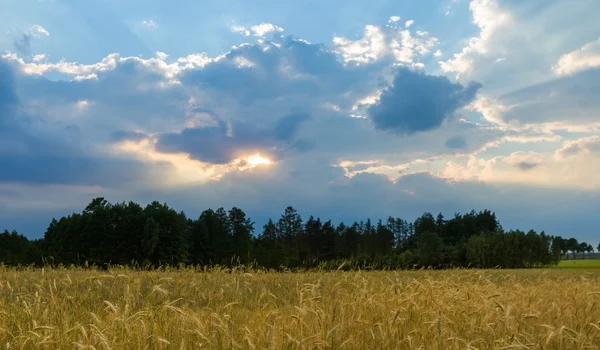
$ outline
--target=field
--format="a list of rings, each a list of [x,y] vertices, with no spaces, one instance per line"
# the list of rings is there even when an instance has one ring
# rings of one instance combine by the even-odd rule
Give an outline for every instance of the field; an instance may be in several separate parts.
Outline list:
[[[318,272],[290,273],[210,271],[161,271],[147,272],[128,270],[94,271],[78,269],[35,270],[19,271],[0,267],[0,347],[7,349],[159,349],[233,348],[282,349],[527,349],[597,349],[600,342],[600,270],[585,269],[410,271],[386,272]]]
[[[598,259],[591,259],[587,260],[564,260],[560,261],[557,267],[558,268],[572,268],[595,269],[600,269],[600,260]]]

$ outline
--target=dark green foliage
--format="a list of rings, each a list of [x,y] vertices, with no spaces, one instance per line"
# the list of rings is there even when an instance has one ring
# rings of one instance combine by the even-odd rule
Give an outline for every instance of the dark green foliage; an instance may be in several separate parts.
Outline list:
[[[277,223],[277,238],[282,242],[282,265],[290,267],[296,267],[300,266],[300,247],[301,243],[304,239],[304,230],[302,218],[292,206],[287,207]]]
[[[27,238],[19,234],[15,231],[10,232],[6,230],[0,234],[0,260],[6,264],[10,265],[14,265],[22,263],[28,259],[31,245]]]
[[[283,244],[282,240],[278,238],[277,229],[273,221],[269,219],[268,223],[263,226],[263,231],[256,240],[255,245],[255,254],[258,264],[267,268],[276,269],[280,267],[283,263]]]
[[[9,265],[77,264],[87,266],[94,265],[106,268],[108,264],[153,266],[186,264],[231,266],[239,264],[259,266],[278,270],[286,268],[354,269],[441,268],[459,267],[498,268],[517,268],[551,266],[558,263],[561,258],[584,258],[594,250],[589,244],[533,231],[503,231],[494,213],[487,210],[454,215],[449,221],[441,214],[424,213],[413,222],[391,217],[374,223],[369,219],[348,225],[341,223],[336,226],[311,215],[305,223],[295,208],[287,207],[277,222],[269,220],[258,235],[254,236],[254,224],[244,211],[235,207],[227,211],[223,208],[205,210],[194,220],[164,204],[155,201],[143,207],[134,202],[112,204],[101,197],[93,199],[81,213],[74,213],[50,222],[43,239],[30,241],[16,232],[4,231],[0,236],[0,262]]]
[[[443,244],[442,240],[437,233],[429,231],[425,231],[420,234],[418,242],[417,257],[418,255],[418,264],[422,266],[440,266],[442,261],[443,255]]]
[[[251,260],[252,234],[254,230],[254,224],[241,209],[234,207],[229,212],[228,220],[230,227],[233,257],[239,259],[240,263],[245,264],[249,263]]]

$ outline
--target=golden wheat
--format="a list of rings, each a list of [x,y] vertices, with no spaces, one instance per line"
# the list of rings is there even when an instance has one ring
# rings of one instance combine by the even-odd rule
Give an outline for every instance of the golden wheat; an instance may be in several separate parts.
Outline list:
[[[0,267],[0,348],[12,349],[279,349],[572,349],[598,349],[600,342],[600,271],[540,270],[501,271],[490,270],[274,273],[263,271],[249,273],[219,269],[195,270],[137,271],[125,269],[98,271],[73,268],[17,271]]]

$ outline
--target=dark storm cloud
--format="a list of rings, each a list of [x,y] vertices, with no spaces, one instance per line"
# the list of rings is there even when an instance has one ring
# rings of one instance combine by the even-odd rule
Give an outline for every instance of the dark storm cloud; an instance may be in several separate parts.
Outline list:
[[[457,83],[453,83],[445,77],[429,75],[406,68],[400,68],[395,77],[392,86],[384,90],[378,102],[369,108],[369,114],[376,127],[381,130],[388,130],[402,135],[406,135],[438,128],[444,121],[453,116],[456,111],[473,101],[482,84],[472,82],[466,86]]]

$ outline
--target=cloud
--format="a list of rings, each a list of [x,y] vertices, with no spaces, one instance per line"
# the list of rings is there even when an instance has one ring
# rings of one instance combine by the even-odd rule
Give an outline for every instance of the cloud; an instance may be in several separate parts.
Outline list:
[[[193,159],[212,164],[229,164],[237,158],[248,156],[253,153],[257,153],[274,158],[281,157],[286,147],[302,151],[311,149],[310,143],[304,139],[295,144],[293,139],[302,123],[310,118],[304,113],[293,113],[279,119],[271,129],[259,128],[249,123],[237,122],[228,123],[222,120],[216,119],[217,125],[185,129],[179,133],[166,133],[159,136],[156,145],[156,151],[167,153],[187,153]]]
[[[13,45],[17,51],[24,55],[31,55],[31,39],[42,36],[49,36],[50,34],[45,28],[39,25],[34,25],[21,35],[19,39],[16,39],[13,43]]]
[[[400,68],[394,78],[393,85],[384,90],[378,102],[369,108],[369,114],[376,128],[393,131],[398,134],[409,134],[433,129],[438,127],[445,121],[454,116],[457,110],[472,102],[481,86],[477,83],[471,83],[466,86],[451,82],[445,77],[428,75],[423,73],[405,68]]]
[[[509,156],[501,158],[505,163],[509,164],[522,171],[528,171],[533,169],[541,165],[544,161],[544,157],[542,154],[535,152],[530,152],[519,151],[511,153]]]
[[[460,136],[455,136],[448,139],[445,144],[447,148],[454,149],[461,149],[466,148],[467,144],[467,143],[464,137]]]
[[[520,169],[524,171],[530,170],[540,165],[537,163],[525,161],[523,161],[516,164],[516,166]]]
[[[83,110],[90,121],[107,120],[104,124],[130,133],[131,137],[114,138],[113,132],[70,118],[69,123],[76,121],[80,135],[96,142],[116,142],[117,154],[151,164],[158,162],[183,169],[183,156],[199,162],[186,163],[186,167],[195,167],[199,173],[203,169],[230,169],[240,158],[258,151],[277,161],[288,161],[304,151],[320,155],[333,165],[341,158],[359,159],[369,155],[395,162],[406,162],[416,155],[426,158],[434,154],[453,154],[443,142],[466,130],[450,130],[447,125],[439,134],[432,129],[426,135],[411,137],[402,140],[375,132],[371,120],[346,118],[351,114],[367,112],[368,106],[378,102],[388,63],[355,66],[339,63],[337,54],[323,46],[288,37],[256,44],[244,44],[214,58],[196,54],[181,58],[169,59],[168,55],[159,53],[153,58],[111,56],[98,63],[82,66],[64,61],[62,67],[70,67],[69,74],[95,72],[95,80],[52,84],[34,84],[25,79],[23,92],[30,99],[50,104],[64,101],[79,106],[82,101],[89,101]],[[463,152],[470,152],[497,138],[497,132],[480,130],[476,127],[463,137],[469,141]],[[278,140],[274,131],[278,123],[290,126],[294,136],[288,140]],[[298,123],[285,124],[282,116],[294,115],[299,110],[314,117]],[[199,133],[207,143],[199,149],[185,148],[185,136],[194,140]],[[30,64],[13,55],[7,58],[25,74]],[[45,110],[59,117],[60,113],[55,107],[40,105]],[[210,154],[210,145],[222,145],[222,149]],[[389,149],[405,149],[405,154],[390,154]],[[220,120],[227,126],[224,135],[216,120]],[[56,63],[44,62],[33,67],[52,66]],[[123,116],[109,121],[106,116]],[[353,111],[360,100],[363,106]],[[60,117],[61,122],[67,123],[66,117]],[[240,60],[251,64],[240,65]],[[337,107],[323,110],[328,105]],[[205,106],[204,111],[196,106]]]
[[[238,25],[234,25],[230,28],[232,32],[236,32],[242,34],[246,36],[250,36],[251,33],[249,29],[246,28],[248,27]]]
[[[485,95],[493,98],[512,90],[521,89],[531,85],[539,84],[555,77],[551,67],[557,68],[561,56],[597,39],[600,26],[594,15],[600,8],[597,2],[587,1],[573,7],[570,2],[560,1],[546,1],[543,5],[513,0],[471,0],[469,6],[473,23],[478,27],[478,33],[470,38],[450,59],[442,60],[438,62],[442,71],[460,81],[475,80],[481,82],[485,87]],[[591,47],[584,55],[592,57],[594,51]]]
[[[328,102],[336,104],[338,100],[348,104],[354,97],[371,89],[370,81],[378,78],[381,74],[372,67],[346,67],[339,62],[335,53],[321,45],[313,44],[291,37],[284,37],[274,41],[268,41],[261,44],[245,45],[235,48],[200,70],[194,70],[181,75],[180,79],[185,85],[204,86],[207,92],[220,94],[221,98],[227,96],[236,100],[230,103],[248,105],[259,102],[281,104],[285,101],[299,105],[303,104],[297,97],[309,98],[317,105],[323,105]],[[240,65],[239,62],[247,62],[251,64]],[[281,112],[286,114],[290,110]]]
[[[553,72],[558,76],[570,75],[580,71],[592,68],[600,67],[600,36],[599,38],[582,46],[582,47],[574,51],[568,53],[561,56],[557,63],[552,68]]]
[[[245,26],[235,25],[231,27],[231,31],[236,32],[242,34],[246,36],[250,36],[252,34],[257,37],[264,38],[268,34],[272,33],[283,32],[284,28],[268,23],[263,22],[259,24],[248,27]]]
[[[227,135],[227,125],[224,121],[219,121],[219,125],[214,127],[188,128],[179,133],[167,133],[160,136],[156,147],[157,151],[167,153],[188,153],[193,158],[205,162],[217,164],[226,164],[236,157],[236,146],[243,149],[244,147],[251,146],[251,142],[242,138],[238,139]]]
[[[336,133],[329,119],[321,119],[325,124],[319,127],[327,134],[321,143],[313,131],[299,127],[309,122],[318,122],[303,116],[317,113],[342,117],[356,100],[370,91],[373,85],[369,81],[378,81],[378,66],[360,67],[345,67],[332,52],[323,47],[292,38],[282,38],[275,42],[240,46],[214,59],[196,54],[173,60],[163,53],[151,58],[109,56],[97,63],[82,65],[69,62],[28,62],[13,54],[3,56],[19,72],[21,89],[28,111],[52,122],[43,126],[49,132],[63,133],[69,128],[69,138],[79,138],[99,148],[108,147],[110,155],[143,162],[152,167],[159,163],[168,166],[148,173],[162,177],[169,167],[177,174],[171,178],[188,181],[188,175],[181,176],[184,169],[213,174],[197,178],[206,179],[218,176],[218,172],[238,169],[239,158],[258,152],[277,160],[325,146],[334,153],[345,152],[342,143],[331,147]],[[36,76],[56,69],[70,76],[87,73],[96,75],[93,79],[74,79],[70,81],[52,81]],[[361,132],[350,118],[342,118],[343,128],[356,134]],[[338,106],[337,110],[325,111],[323,106],[330,102]],[[252,62],[252,66],[239,66],[240,58]],[[218,121],[225,123],[227,129],[218,126]],[[197,162],[184,161],[186,156]],[[216,150],[210,150],[214,146],[223,146]],[[224,165],[220,169],[210,164]]]
[[[28,153],[8,154],[4,152],[0,155],[0,160],[4,165],[0,171],[0,182],[14,182],[36,184],[92,185],[106,186],[139,180],[142,174],[137,163],[127,160],[117,160],[91,156],[83,154],[77,154],[57,142],[32,141],[24,145],[29,148]],[[69,153],[58,154],[54,152],[44,152],[41,147],[48,147],[69,152]]]
[[[438,39],[428,33],[423,31],[417,31],[416,36],[409,30],[410,24],[404,30],[396,24],[396,21],[392,21],[386,26],[366,25],[363,37],[357,40],[351,40],[343,37],[335,36],[333,42],[337,50],[342,53],[345,61],[349,63],[366,64],[380,61],[389,60],[400,65],[418,67],[422,68],[424,65],[418,60],[429,54],[432,48],[438,44]]]
[[[170,63],[165,62],[168,56],[161,52],[156,52],[156,57],[146,59],[136,56],[122,57],[117,53],[111,53],[98,62],[90,64],[84,64],[62,60],[58,62],[41,62],[35,59],[31,62],[27,62],[16,54],[8,52],[0,56],[0,59],[4,59],[15,66],[22,72],[29,75],[42,75],[52,72],[57,72],[68,76],[72,76],[75,80],[97,79],[99,74],[113,71],[119,67],[128,67],[132,69],[136,67],[142,67],[145,71],[164,78],[164,83],[176,83],[173,79],[175,76],[184,72],[200,68],[213,61],[204,53],[198,53],[179,58],[175,61]]]
[[[444,15],[447,16],[451,13],[452,8],[462,0],[450,0],[448,4],[444,7]]]
[[[56,130],[64,139],[66,130],[70,130],[68,136],[90,147],[108,149],[103,155],[131,161],[144,171],[144,181],[164,177],[157,186],[179,186],[218,179],[224,175],[241,171],[247,174],[248,157],[258,154],[285,165],[304,154],[318,157],[327,164],[334,164],[342,157],[362,157],[369,154],[399,161],[413,157],[410,153],[399,155],[389,153],[388,148],[423,153],[444,151],[447,133],[403,140],[376,132],[369,120],[348,118],[357,102],[362,100],[366,106],[377,101],[378,92],[383,88],[384,63],[351,67],[340,62],[337,55],[323,46],[284,36],[273,41],[242,45],[214,58],[197,54],[173,59],[161,52],[152,58],[110,56],[97,63],[84,65],[63,61],[59,64],[50,62],[27,62],[15,55],[5,57],[19,71],[23,97],[30,112],[42,114],[56,126]],[[97,75],[93,80],[53,81],[31,76],[42,70],[49,72],[52,67],[71,75],[88,73]],[[469,145],[476,148],[489,135],[483,131],[475,140],[469,135]],[[117,187],[129,180],[103,175]],[[85,156],[103,158],[91,151]],[[252,64],[239,65],[242,59]]]
[[[274,133],[274,138],[277,140],[288,140],[292,138],[296,133],[300,127],[300,125],[311,117],[304,113],[293,113],[278,120],[275,126]]]
[[[46,55],[44,54],[37,54],[39,55],[35,55],[32,59],[33,62],[40,62],[45,60],[46,59]]]
[[[478,55],[488,55],[490,42],[498,29],[508,24],[510,19],[508,13],[499,6],[496,0],[472,0],[469,6],[473,19],[473,23],[480,28],[479,36],[470,38],[468,44],[460,53],[454,54],[453,58],[446,61],[440,61],[439,63],[442,70],[447,73],[456,73],[457,80],[462,75],[468,75],[472,71],[475,60]]]
[[[33,36],[49,36],[50,34],[45,28],[39,25],[34,25],[29,29],[29,33]]]
[[[600,101],[595,97],[600,89],[600,69],[591,69],[574,73],[570,75],[550,79],[542,83],[532,85],[526,88],[516,90],[498,97],[498,104],[495,109],[504,121],[517,121],[524,123],[564,122],[573,124],[578,122],[597,123],[600,112]]]
[[[446,162],[445,166],[442,170],[436,169],[430,170],[433,174],[451,181],[477,181],[504,186],[508,184],[519,184],[525,186],[545,188],[580,190],[586,190],[596,194],[600,189],[600,180],[596,175],[600,169],[600,142],[594,139],[583,138],[575,142],[567,141],[554,152],[554,157],[548,152],[543,153],[532,151],[516,151],[507,155],[487,156],[483,154],[471,155],[466,158],[458,158]]]
[[[86,141],[70,140],[70,135],[79,133],[77,126],[65,125],[56,133],[50,133],[39,129],[35,121],[46,116],[42,115],[32,115],[26,105],[27,101],[20,101],[17,95],[16,76],[9,65],[0,60],[0,112],[2,116],[0,120],[0,161],[3,165],[0,169],[0,182],[12,182],[36,184],[109,185],[141,180],[144,170],[140,165],[130,160],[117,159],[98,153],[91,152]]]
[[[142,20],[142,22],[141,23],[147,27],[153,29],[158,28],[158,24],[153,20],[152,19],[150,20]]]
[[[93,64],[80,64],[71,62],[61,61],[57,63],[41,63],[37,61],[27,62],[15,54],[9,53],[0,56],[3,59],[16,64],[24,73],[29,74],[43,75],[48,72],[54,71],[70,75],[82,75],[93,74],[114,69],[116,67],[117,63],[118,54],[112,54],[107,56],[100,62]]]
[[[278,26],[274,25],[270,23],[262,23],[258,25],[251,26],[250,29],[256,36],[263,37],[267,34],[269,33],[276,32],[282,32],[285,30],[284,29]]]
[[[133,141],[137,142],[145,140],[151,137],[147,134],[142,132],[136,131],[127,131],[121,130],[119,131],[115,131],[112,135],[112,140],[119,142],[124,141]]]
[[[15,79],[14,74],[10,66],[0,60],[0,110],[4,108],[9,108],[15,105],[18,101],[15,90]],[[1,123],[6,117],[4,114],[0,120]]]
[[[484,96],[480,93],[471,104],[467,106],[467,109],[479,112],[483,117],[487,121],[493,124],[504,125],[506,124],[504,117],[505,112],[510,109],[497,99],[492,98]]]
[[[31,35],[24,33],[21,37],[13,42],[13,45],[17,51],[24,55],[30,55],[31,53]]]
[[[568,159],[577,155],[584,153],[592,153],[600,155],[600,136],[591,136],[589,137],[581,138],[576,140],[566,141],[561,148],[556,151],[555,156],[557,159],[562,160]]]
[[[388,48],[386,47],[385,36],[382,29],[376,26],[370,25],[365,26],[365,34],[360,40],[354,41],[341,37],[334,37],[333,41],[337,48],[343,53],[344,57],[347,62],[354,61],[361,63],[367,63],[375,61],[387,53]]]

